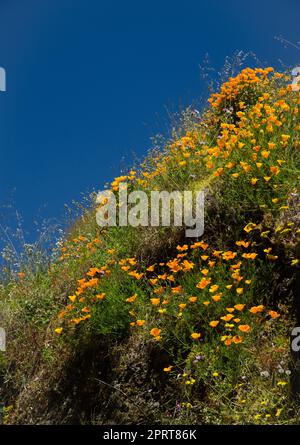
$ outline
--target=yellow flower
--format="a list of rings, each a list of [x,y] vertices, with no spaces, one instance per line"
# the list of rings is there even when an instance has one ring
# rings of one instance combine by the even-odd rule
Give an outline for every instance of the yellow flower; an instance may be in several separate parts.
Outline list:
[[[256,224],[252,223],[248,223],[244,228],[243,230],[247,232],[248,233],[253,230],[256,226]]]
[[[145,320],[139,320],[141,319],[137,320],[136,324],[139,326],[143,326],[145,322]]]
[[[230,162],[226,164],[226,168],[230,169],[234,167],[235,164],[232,162]]]
[[[212,174],[216,177],[217,177],[221,176],[224,170],[224,168],[220,167]]]
[[[197,288],[204,289],[209,283],[210,285],[211,279],[212,278],[205,279],[207,278],[202,278],[200,282],[196,285]]]
[[[159,305],[160,301],[160,298],[151,298],[150,300],[152,304],[152,305],[156,306]]]
[[[243,256],[242,257],[246,259],[250,259],[254,260],[257,256],[257,254],[255,253],[245,253],[241,255]]]
[[[157,328],[152,328],[150,332],[150,334],[154,337],[158,337],[160,335],[161,331],[161,329]]]
[[[280,315],[278,312],[271,310],[267,313],[271,316],[271,318],[275,319],[281,316]]]
[[[254,314],[261,312],[264,310],[264,306],[262,305],[258,305],[260,306],[253,306],[249,311]]]
[[[190,246],[192,247],[190,248],[194,249],[198,247],[200,247],[204,250],[206,250],[208,248],[208,244],[207,244],[202,241],[198,241],[200,242],[196,242]]]
[[[64,328],[57,328],[53,331],[57,334],[60,335],[62,333],[63,329]]]
[[[244,290],[243,288],[237,288],[236,291],[237,294],[239,295],[243,294]]]
[[[171,366],[163,368],[163,371],[169,373],[167,372],[171,372],[171,371],[173,367],[174,366]]]
[[[216,302],[220,301],[222,294],[223,293],[218,293],[220,294],[217,294],[213,296],[212,295],[212,299]]]
[[[163,294],[165,290],[164,287],[160,286],[162,287],[159,287],[155,289],[154,288],[154,293],[158,295]]]
[[[166,264],[173,273],[177,273],[180,269],[181,271],[181,267],[178,263],[178,259],[175,259],[170,261]]]
[[[172,288],[171,291],[173,294],[180,293],[182,290],[182,286],[178,285],[180,286],[174,287]]]
[[[182,406],[188,408],[193,408],[193,405],[191,403],[187,402],[188,403],[182,403]]]
[[[94,277],[97,273],[101,273],[101,270],[97,268],[92,268],[87,272],[87,276]]]
[[[194,263],[192,262],[190,262],[186,260],[184,260],[182,264],[183,264],[184,268],[183,267],[183,272],[186,272],[194,268]]]
[[[244,162],[240,162],[240,166],[241,165],[245,172],[249,172],[251,170],[251,166]]]
[[[280,168],[277,166],[270,166],[270,170],[272,174],[277,175],[280,173]]]
[[[245,305],[246,304],[237,304],[233,307],[235,307],[235,309],[239,310],[237,311],[242,311],[244,309]]]
[[[227,322],[229,321],[233,318],[235,317],[231,314],[227,314],[227,315],[221,317],[221,319]]]
[[[198,333],[195,332],[191,334],[191,338],[195,340],[197,340],[202,336],[200,335],[202,334]]]
[[[211,321],[209,324],[210,326],[214,328],[215,327],[219,324],[219,321],[217,320],[213,320],[215,321]]]
[[[182,246],[178,245],[177,248],[178,251],[184,251],[188,250],[188,244],[187,246],[186,244]]]
[[[197,301],[197,297],[193,296],[189,298],[189,300],[191,303],[195,303]]]
[[[130,297],[126,299],[126,303],[127,302],[131,303],[135,301],[137,297],[137,294],[135,294]]]
[[[238,328],[241,332],[250,332],[251,329],[249,325],[239,325]]]
[[[270,254],[265,255],[267,256],[267,260],[268,259],[271,261],[276,261],[278,258],[278,256]]]
[[[214,293],[215,292],[219,289],[219,285],[212,285],[209,290],[210,293]]]
[[[262,234],[260,236],[263,238],[267,238],[267,235],[271,232],[269,231],[265,231],[260,233]]]
[[[167,309],[165,308],[161,309],[158,309],[158,311],[161,315],[162,314],[166,313]]]
[[[226,252],[224,252],[222,256],[224,260],[225,259],[227,261],[228,261],[235,258],[237,254],[236,252],[228,251]]]
[[[132,276],[138,280],[139,280],[143,277],[144,273],[139,273],[136,271],[131,271],[133,272],[129,272],[128,275]]]
[[[225,339],[224,343],[226,346],[230,346],[232,342],[232,339],[229,337]]]
[[[266,159],[269,157],[270,153],[269,151],[265,150],[264,149],[261,153],[262,157]]]
[[[162,280],[166,280],[167,276],[166,272],[165,274],[161,275],[158,275],[158,278]]]
[[[133,258],[129,258],[128,260],[129,264],[133,266],[136,265],[136,260]]]

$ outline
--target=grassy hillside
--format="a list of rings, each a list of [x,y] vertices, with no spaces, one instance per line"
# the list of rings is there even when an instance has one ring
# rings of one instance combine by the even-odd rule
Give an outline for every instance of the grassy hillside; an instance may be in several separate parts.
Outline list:
[[[209,105],[200,117],[188,111],[183,114],[177,129],[161,151],[153,150],[141,165],[113,181],[111,188],[116,192],[120,182],[127,181],[130,190],[143,190],[149,194],[151,190],[205,190],[205,233],[200,239],[185,238],[185,227],[112,227],[101,230],[96,223],[95,214],[98,204],[87,210],[66,235],[58,257],[46,270],[33,271],[28,267],[0,285],[0,310],[8,337],[7,352],[0,355],[1,397],[4,423],[153,423],[164,424],[195,423],[238,424],[243,423],[274,424],[299,423],[299,367],[297,354],[290,353],[290,339],[292,328],[297,325],[297,309],[300,305],[297,284],[299,276],[300,201],[298,192],[300,147],[299,92],[292,91],[288,77],[271,69],[248,69],[226,82],[209,100]]]

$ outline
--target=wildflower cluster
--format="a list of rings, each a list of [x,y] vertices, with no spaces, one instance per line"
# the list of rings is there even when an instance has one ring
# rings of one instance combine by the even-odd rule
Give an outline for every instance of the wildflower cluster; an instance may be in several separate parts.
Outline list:
[[[252,391],[239,373],[243,361],[247,364],[255,344],[263,350],[262,341],[276,331],[283,331],[284,314],[274,296],[272,287],[264,284],[281,265],[288,263],[289,267],[298,267],[299,259],[295,257],[294,246],[300,235],[299,204],[297,197],[297,184],[299,180],[299,116],[300,94],[291,90],[285,74],[274,72],[273,68],[259,69],[247,68],[234,78],[230,78],[209,100],[210,106],[202,118],[191,123],[189,130],[177,135],[165,148],[163,153],[150,156],[138,172],[134,170],[115,179],[111,185],[111,190],[116,193],[121,182],[128,181],[132,188],[141,188],[147,191],[202,187],[217,200],[219,208],[235,215],[224,215],[223,222],[208,214],[208,221],[214,221],[202,240],[190,241],[184,240],[151,261],[140,255],[124,255],[122,246],[129,232],[124,229],[124,237],[120,243],[112,245],[109,235],[90,239],[80,236],[62,248],[61,261],[78,254],[84,246],[97,260],[78,281],[77,286],[59,315],[59,323],[54,332],[61,335],[67,325],[75,325],[92,318],[93,313],[109,313],[110,305],[118,303],[126,315],[131,332],[165,349],[170,355],[170,364],[161,368],[184,387],[184,400],[180,406],[191,410],[196,407],[191,398],[194,385],[222,386],[224,393],[227,383],[241,417],[245,416],[243,408]],[[267,408],[258,397],[248,420],[265,423],[271,418],[274,422],[281,416],[288,382],[277,377],[272,406]]]

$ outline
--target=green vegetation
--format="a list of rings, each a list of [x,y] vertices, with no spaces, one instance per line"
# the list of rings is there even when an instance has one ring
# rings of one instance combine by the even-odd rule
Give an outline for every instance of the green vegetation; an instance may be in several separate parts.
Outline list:
[[[161,151],[153,150],[142,165],[113,181],[110,189],[116,194],[120,183],[127,182],[130,190],[142,190],[149,194],[153,190],[205,190],[205,233],[200,239],[185,238],[185,227],[113,227],[101,229],[96,225],[95,211],[107,202],[91,205],[72,227],[59,247],[59,255],[48,267],[37,270],[25,267],[0,285],[0,310],[8,338],[7,352],[0,356],[0,397],[3,402],[3,422],[8,423],[73,423],[242,424],[291,424],[299,422],[299,395],[291,382],[297,377],[296,358],[290,355],[290,337],[293,326],[297,323],[295,305],[299,304],[295,282],[299,269],[297,250],[300,231],[299,196],[298,191],[300,151],[299,92],[292,91],[288,77],[271,69],[248,69],[221,85],[220,91],[210,96],[210,105],[200,118],[191,112],[184,113],[176,131]]]

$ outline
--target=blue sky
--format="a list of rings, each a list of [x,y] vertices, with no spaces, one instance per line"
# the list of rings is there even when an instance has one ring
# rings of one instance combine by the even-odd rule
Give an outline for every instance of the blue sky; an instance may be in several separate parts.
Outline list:
[[[237,50],[253,51],[270,65],[278,66],[278,58],[292,66],[299,64],[300,52],[290,48],[285,49],[274,37],[280,35],[294,42],[300,41],[299,30],[300,4],[299,0],[252,0],[166,1],[36,0],[0,0],[0,66],[5,68],[7,73],[7,91],[0,94],[0,204],[8,201],[14,188],[14,204],[23,217],[29,240],[34,238],[33,222],[38,213],[47,218],[62,218],[65,205],[91,189],[102,189],[104,184],[118,174],[121,168],[132,163],[135,157],[142,158],[150,147],[150,136],[158,132],[167,132],[166,109],[175,111],[204,95],[205,86],[200,76],[199,64],[208,52],[214,66],[219,69],[225,57]]]

